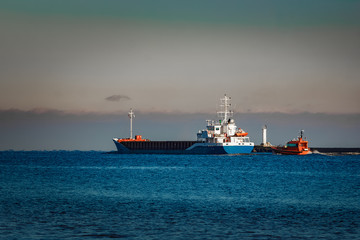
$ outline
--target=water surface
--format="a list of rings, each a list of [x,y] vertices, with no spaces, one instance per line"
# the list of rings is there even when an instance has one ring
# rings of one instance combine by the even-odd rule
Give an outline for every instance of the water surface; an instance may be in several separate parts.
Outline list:
[[[360,156],[327,156],[315,154],[303,156],[257,155],[225,156],[185,155],[129,155],[103,154],[99,152],[60,151],[28,152],[6,151],[0,153],[0,239],[103,239],[112,238],[135,239],[328,239],[360,239]]]

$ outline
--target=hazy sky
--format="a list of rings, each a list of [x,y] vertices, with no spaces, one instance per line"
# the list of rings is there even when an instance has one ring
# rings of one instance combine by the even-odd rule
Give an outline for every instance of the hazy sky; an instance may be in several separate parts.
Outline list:
[[[348,116],[340,119],[358,119],[360,111],[360,1],[307,0],[299,1],[278,0],[272,1],[217,1],[213,0],[193,1],[139,1],[65,0],[61,1],[35,0],[10,0],[0,2],[0,109],[2,116],[7,116],[10,109],[27,113],[45,114],[50,111],[56,111],[76,117],[80,114],[91,113],[93,117],[103,114],[125,113],[132,107],[145,116],[155,113],[179,114],[213,114],[220,97],[225,93],[232,97],[235,111],[244,114],[297,114],[302,117],[306,113],[330,116]],[[348,127],[347,121],[339,121],[339,126]],[[348,142],[360,142],[354,137]],[[296,132],[300,126],[293,126]]]

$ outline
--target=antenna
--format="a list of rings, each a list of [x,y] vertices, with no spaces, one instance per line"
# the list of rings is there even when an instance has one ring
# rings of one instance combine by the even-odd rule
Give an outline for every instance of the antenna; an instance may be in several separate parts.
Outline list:
[[[220,99],[221,103],[220,106],[222,107],[222,111],[219,111],[217,112],[219,117],[223,117],[223,122],[226,123],[227,123],[228,119],[233,116],[233,112],[234,111],[230,110],[231,103],[230,105],[231,97],[227,97],[226,94],[223,96],[225,97]]]
[[[130,119],[130,139],[134,138],[131,136],[133,136],[132,125],[132,121],[134,117],[135,119],[135,115],[132,108],[130,108],[130,110],[128,114],[128,115]]]

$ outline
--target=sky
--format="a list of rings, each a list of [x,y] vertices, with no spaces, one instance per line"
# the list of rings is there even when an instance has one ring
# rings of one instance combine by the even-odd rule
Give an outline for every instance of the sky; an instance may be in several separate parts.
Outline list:
[[[68,0],[59,1],[37,0],[0,0],[0,150],[50,150],[54,149],[77,150],[113,150],[112,137],[129,137],[127,111],[132,107],[137,115],[134,125],[134,132],[154,140],[195,140],[197,130],[205,128],[205,119],[216,118],[217,103],[224,94],[231,96],[237,125],[247,131],[256,144],[261,143],[261,126],[267,124],[271,144],[282,144],[296,136],[301,128],[305,130],[311,145],[322,146],[360,147],[360,117],[360,0],[294,1],[276,0],[272,1],[166,0],[158,1],[134,0],[130,1]]]

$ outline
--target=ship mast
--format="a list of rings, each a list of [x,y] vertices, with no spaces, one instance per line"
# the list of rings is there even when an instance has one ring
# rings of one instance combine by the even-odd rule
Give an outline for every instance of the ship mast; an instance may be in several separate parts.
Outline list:
[[[230,109],[231,104],[230,103],[231,97],[227,97],[225,93],[224,98],[219,99],[221,100],[221,102],[220,106],[223,108],[222,111],[218,111],[218,116],[223,118],[223,123],[227,123],[229,118],[233,116],[233,111],[231,110]]]
[[[130,110],[128,114],[128,115],[130,119],[130,139],[133,139],[132,135],[133,137],[132,122],[133,118],[135,118],[135,115],[132,108],[130,108]]]

